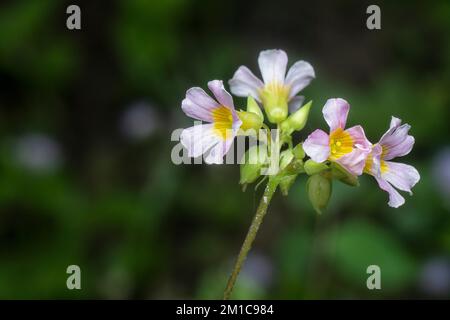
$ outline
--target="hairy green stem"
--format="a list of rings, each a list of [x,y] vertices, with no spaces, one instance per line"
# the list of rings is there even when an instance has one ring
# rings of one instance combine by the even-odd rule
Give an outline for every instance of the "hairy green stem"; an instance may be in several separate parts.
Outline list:
[[[224,300],[228,300],[231,295],[236,281],[240,271],[247,256],[250,250],[259,228],[267,211],[268,207],[273,195],[277,189],[278,183],[278,179],[270,179],[266,186],[264,193],[261,199],[258,207],[240,251],[234,267],[232,272],[230,276],[226,287],[223,296]]]

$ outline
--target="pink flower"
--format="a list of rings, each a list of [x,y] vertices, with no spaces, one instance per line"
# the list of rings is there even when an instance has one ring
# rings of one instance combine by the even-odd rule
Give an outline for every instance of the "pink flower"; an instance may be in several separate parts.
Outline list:
[[[415,141],[411,135],[407,135],[411,125],[405,124],[401,125],[401,120],[392,116],[390,127],[387,132],[383,135],[378,143],[374,145],[372,151],[366,161],[364,172],[374,176],[380,188],[389,193],[389,200],[388,205],[392,207],[396,208],[404,204],[405,200],[395,188],[412,194],[411,189],[420,179],[418,171],[412,166],[406,164],[389,161],[394,158],[406,155],[411,151]]]
[[[320,163],[327,160],[337,162],[349,172],[354,175],[361,175],[364,167],[366,158],[370,152],[371,148],[371,144],[365,136],[363,128],[358,125],[345,130],[346,122],[350,106],[344,99],[338,98],[327,100],[323,109],[323,113],[325,120],[330,128],[330,135],[322,130],[318,129],[310,134],[303,144],[303,148],[307,155],[314,161]]]
[[[225,89],[222,81],[216,80],[208,82],[208,86],[216,99],[211,98],[203,89],[196,87],[189,89],[186,93],[186,97],[182,102],[182,108],[186,115],[192,118],[208,122],[208,124],[197,125],[183,130],[180,139],[183,146],[187,149],[189,157],[197,157],[208,152],[204,162],[219,164],[223,164],[223,157],[228,151],[238,131],[242,124],[234,107],[233,100],[231,96]]]

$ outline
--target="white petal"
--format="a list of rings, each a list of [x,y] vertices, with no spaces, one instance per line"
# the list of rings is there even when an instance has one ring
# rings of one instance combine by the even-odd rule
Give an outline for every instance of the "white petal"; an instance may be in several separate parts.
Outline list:
[[[368,156],[368,160],[370,156],[372,161],[372,162],[370,170],[370,174],[378,178],[381,178],[380,157],[381,157],[382,149],[380,145],[376,144],[372,146],[371,152]]]
[[[245,97],[252,96],[255,100],[260,101],[259,94],[259,90],[264,86],[263,82],[254,75],[247,67],[241,65],[235,73],[233,77],[229,82],[231,92],[236,96]]]
[[[202,89],[198,87],[190,88],[186,93],[186,98],[182,102],[182,109],[189,117],[203,121],[212,122],[212,118],[211,111],[216,108],[220,105],[213,99]]]
[[[331,131],[333,131],[338,128],[344,129],[345,127],[348,114],[350,106],[346,100],[339,98],[332,99],[328,99],[326,103],[323,108],[323,114],[326,121],[329,126]]]
[[[289,112],[289,113],[293,113],[299,109],[302,105],[305,99],[305,97],[303,96],[296,96],[291,99],[290,100],[288,104]]]
[[[398,118],[393,116],[391,117],[390,128],[392,128],[400,126],[402,121]]]
[[[369,156],[370,150],[365,149],[361,149],[356,146],[351,152],[347,154],[336,160],[339,164],[352,174],[358,176],[362,174],[365,164],[368,154]]]
[[[381,178],[375,178],[378,183],[380,188],[385,191],[388,192],[389,196],[389,200],[388,205],[392,207],[397,208],[404,204],[405,200],[395,189],[395,188],[391,186],[388,182]]]
[[[369,151],[372,147],[372,143],[366,138],[364,130],[361,125],[357,125],[352,127],[345,130],[345,132],[349,133],[353,140],[353,143],[361,149],[364,149]]]
[[[209,88],[213,93],[218,102],[222,105],[231,109],[234,109],[234,106],[232,97],[225,89],[221,80],[214,80],[207,83]]]
[[[286,53],[282,50],[267,50],[260,52],[258,60],[259,67],[265,84],[268,84],[274,82],[279,84],[283,84],[285,78],[286,70],[288,59]]]
[[[329,137],[327,133],[319,129],[317,129],[311,133],[303,143],[303,148],[306,154],[314,161],[320,163],[325,161],[329,156],[330,152],[329,141]]]
[[[290,85],[290,93],[289,98],[294,97],[299,92],[307,86],[315,77],[315,73],[313,67],[307,62],[303,61],[299,61],[292,65],[287,74],[285,82],[286,85]]]
[[[411,127],[409,124],[405,124],[401,125],[401,119],[392,116],[390,127],[387,131],[382,137],[379,142],[383,147],[385,152],[384,159],[389,160],[398,157],[406,155],[412,150],[415,141],[414,137],[408,134]]]
[[[205,162],[208,164],[222,164],[223,162],[223,158],[230,148],[234,139],[234,135],[233,137],[226,140],[222,140],[212,148],[211,149],[205,158]]]
[[[390,183],[395,187],[400,190],[408,192],[412,195],[411,189],[420,179],[420,175],[416,169],[413,166],[401,163],[398,163],[389,161],[385,161],[388,168],[386,172],[382,173],[382,177]]]
[[[189,157],[197,157],[207,152],[209,149],[222,140],[219,135],[215,133],[213,124],[207,124],[203,125],[197,125],[183,130],[180,137],[180,141],[185,148],[187,149]]]

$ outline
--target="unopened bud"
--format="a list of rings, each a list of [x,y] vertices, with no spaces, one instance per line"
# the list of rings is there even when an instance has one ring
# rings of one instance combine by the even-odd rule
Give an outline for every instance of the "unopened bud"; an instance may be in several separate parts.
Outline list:
[[[240,167],[240,184],[248,184],[254,182],[261,174],[261,168],[266,164],[267,160],[267,150],[263,149],[263,146],[257,147],[259,146],[251,146],[244,155],[243,161]]]
[[[262,118],[258,115],[256,113],[243,111],[237,111],[238,116],[239,118],[242,122],[240,129],[244,131],[251,130],[256,133],[261,127],[263,123],[263,118]]]
[[[293,152],[295,158],[298,159],[302,160],[305,156],[305,153],[303,147],[301,143],[299,143],[294,147]]]
[[[294,131],[298,131],[302,130],[305,126],[307,122],[309,114],[310,109],[312,105],[312,101],[310,101],[302,107],[293,113],[285,120],[281,123],[281,128],[286,135],[290,135]]]
[[[247,112],[251,112],[257,114],[263,121],[264,117],[264,116],[261,109],[258,104],[252,96],[248,96],[247,101]]]
[[[294,158],[294,155],[291,149],[287,149],[280,153],[280,169],[282,170],[288,166]]]
[[[332,191],[332,185],[331,180],[319,174],[315,174],[310,177],[307,182],[307,190],[309,199],[313,207],[317,213],[321,214],[323,209],[327,207]]]

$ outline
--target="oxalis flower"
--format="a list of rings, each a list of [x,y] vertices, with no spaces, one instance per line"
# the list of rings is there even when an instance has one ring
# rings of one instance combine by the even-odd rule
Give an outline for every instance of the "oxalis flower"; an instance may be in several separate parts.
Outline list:
[[[303,144],[303,148],[306,154],[315,162],[321,163],[327,160],[336,162],[353,175],[361,175],[365,164],[365,161],[371,149],[371,144],[366,137],[363,128],[358,125],[345,130],[346,122],[350,106],[343,98],[328,99],[323,109],[323,113],[325,120],[330,128],[330,135],[322,130],[318,129],[310,134]]]
[[[182,102],[182,109],[189,117],[209,123],[207,124],[195,125],[182,131],[180,139],[183,146],[187,149],[189,157],[197,157],[206,153],[205,162],[209,164],[222,164],[224,155],[229,151],[233,141],[240,129],[244,130],[251,129],[260,129],[263,120],[259,109],[255,112],[237,111],[235,109],[232,97],[225,89],[222,81],[218,80],[208,81],[208,86],[215,98],[210,97],[203,89],[196,87],[187,90],[185,99]]]
[[[396,208],[406,201],[395,188],[411,193],[411,188],[421,179],[415,167],[390,161],[394,158],[408,154],[413,147],[414,138],[408,134],[410,126],[393,117],[389,129],[374,146],[368,141],[362,127],[358,125],[345,129],[350,106],[345,100],[340,98],[328,99],[322,110],[324,118],[330,128],[329,133],[319,129],[312,132],[305,141],[295,141],[294,133],[305,129],[313,101],[303,104],[303,97],[297,96],[298,92],[307,86],[315,76],[314,71],[310,64],[304,61],[298,61],[286,72],[288,58],[283,50],[267,50],[260,52],[258,61],[263,80],[258,79],[246,66],[240,66],[230,81],[231,92],[235,95],[248,98],[246,111],[236,110],[231,95],[225,90],[222,81],[216,80],[207,83],[212,95],[208,95],[203,89],[196,87],[187,90],[185,98],[182,102],[182,110],[190,117],[205,122],[183,130],[180,138],[182,145],[187,149],[189,157],[198,157],[204,154],[206,163],[222,164],[224,155],[229,151],[235,137],[239,135],[252,136],[250,142],[257,141],[256,145],[250,144],[240,164],[240,183],[244,188],[251,183],[257,183],[255,190],[260,184],[265,183],[265,188],[250,227],[240,250],[224,291],[224,299],[230,298],[237,279],[273,197],[279,188],[283,196],[289,195],[290,189],[298,177],[307,176],[306,191],[312,206],[318,213],[322,213],[327,207],[332,195],[333,181],[339,181],[353,187],[359,186],[358,178],[363,172],[373,176],[381,188],[389,193],[389,205]],[[261,104],[271,125],[264,122]],[[271,130],[276,123],[276,134]],[[267,131],[260,130],[263,126]],[[263,135],[255,134],[262,131]]]
[[[373,176],[376,180],[380,188],[389,193],[389,200],[388,205],[392,207],[396,208],[404,204],[405,200],[395,188],[412,194],[411,189],[420,179],[418,171],[411,165],[389,161],[395,158],[409,154],[413,147],[415,141],[413,136],[409,135],[410,125],[406,124],[401,125],[401,119],[392,116],[389,130],[381,137],[379,142],[373,146],[372,150],[365,163],[364,172]]]
[[[258,78],[245,66],[240,66],[232,78],[229,82],[231,91],[234,95],[244,97],[251,96],[257,101],[262,103],[270,122],[275,123],[279,123],[285,119],[288,114],[288,110],[296,110],[301,104],[304,98],[296,95],[311,82],[315,75],[313,67],[307,62],[303,61],[298,61],[293,64],[286,76],[286,71],[288,59],[287,54],[282,50],[266,50],[259,53],[258,62],[263,81]]]

